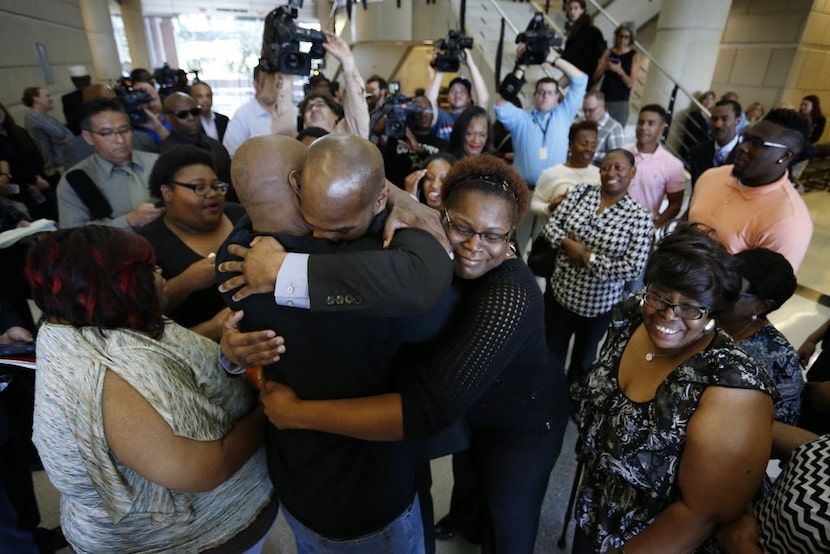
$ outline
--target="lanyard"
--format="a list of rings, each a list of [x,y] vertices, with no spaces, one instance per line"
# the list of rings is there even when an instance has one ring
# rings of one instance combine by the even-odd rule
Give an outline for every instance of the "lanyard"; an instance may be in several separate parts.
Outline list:
[[[546,135],[551,121],[553,117],[552,112],[550,110],[547,121],[544,128],[541,125],[538,119],[534,115],[533,121],[537,126],[543,133],[543,143],[546,139]]]

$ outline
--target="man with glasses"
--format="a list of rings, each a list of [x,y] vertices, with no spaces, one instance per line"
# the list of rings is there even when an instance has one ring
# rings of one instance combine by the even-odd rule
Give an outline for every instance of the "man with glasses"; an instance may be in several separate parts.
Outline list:
[[[743,112],[741,105],[733,100],[720,100],[713,106],[709,124],[712,138],[694,146],[688,151],[687,160],[691,175],[691,181],[693,186],[703,172],[711,168],[734,163],[739,137],[737,131],[740,117]]]
[[[160,145],[161,152],[165,152],[176,146],[185,145],[191,145],[210,152],[214,162],[214,168],[219,179],[224,182],[230,183],[230,165],[231,161],[227,151],[221,143],[207,136],[203,129],[201,121],[201,107],[197,105],[191,96],[181,92],[175,92],[167,96],[163,103],[164,111],[172,128],[170,135]]]
[[[59,220],[60,227],[67,228],[93,223],[110,225],[126,229],[132,229],[151,222],[161,215],[164,210],[155,206],[150,196],[147,180],[159,155],[146,152],[134,151],[132,147],[132,131],[128,116],[119,102],[109,99],[99,99],[87,103],[81,125],[83,139],[94,148],[95,153],[74,166],[61,178],[57,189]]]
[[[806,124],[794,110],[774,109],[763,120],[743,131],[742,139],[737,148],[734,164],[711,169],[703,173],[698,180],[690,203],[689,220],[715,229],[716,237],[732,253],[757,248],[766,248],[783,254],[797,272],[806,253],[814,227],[808,209],[789,178],[787,169],[790,161],[800,152],[807,138]]]
[[[624,147],[624,131],[622,125],[610,116],[605,107],[604,93],[597,91],[591,91],[585,95],[582,108],[585,120],[595,121],[598,128],[598,146],[592,163],[598,167],[602,165],[606,152]]]
[[[534,109],[526,112],[512,104],[510,100],[502,95],[504,86],[500,91],[495,108],[496,117],[511,132],[514,149],[514,165],[519,174],[527,181],[529,187],[533,189],[542,171],[547,168],[567,161],[568,131],[583,101],[589,76],[570,63],[557,55],[551,48],[546,63],[564,73],[568,78],[570,86],[563,98],[555,79],[546,77],[537,81],[534,94]],[[525,252],[528,242],[538,231],[534,215],[529,213],[518,226],[516,233],[516,241],[521,252]],[[524,81],[526,66],[518,62],[512,73],[504,81],[515,80],[520,88]],[[526,45],[520,44],[517,50],[517,60],[522,60]]]

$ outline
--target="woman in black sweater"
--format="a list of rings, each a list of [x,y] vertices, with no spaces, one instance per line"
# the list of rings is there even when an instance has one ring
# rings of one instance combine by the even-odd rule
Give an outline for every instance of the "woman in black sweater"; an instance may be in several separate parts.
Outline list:
[[[471,428],[469,452],[473,474],[484,500],[484,551],[532,554],[538,526],[539,514],[551,470],[559,453],[568,412],[567,394],[563,371],[551,371],[543,328],[544,306],[539,288],[525,263],[509,248],[509,239],[528,207],[528,188],[515,171],[501,160],[487,155],[459,161],[446,177],[443,190],[445,229],[453,247],[458,304],[452,317],[439,338],[419,347],[417,356],[407,356],[414,366],[403,373],[399,392],[364,398],[308,401],[298,399],[290,388],[269,381],[262,397],[271,422],[281,429],[312,429],[370,440],[386,441],[431,436],[465,416]]]

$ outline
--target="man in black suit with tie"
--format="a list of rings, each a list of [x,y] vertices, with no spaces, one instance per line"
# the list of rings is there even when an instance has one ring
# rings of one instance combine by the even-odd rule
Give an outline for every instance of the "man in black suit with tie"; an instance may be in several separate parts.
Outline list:
[[[712,139],[698,144],[691,148],[687,157],[691,175],[691,181],[693,186],[701,174],[708,169],[733,163],[739,138],[737,130],[743,107],[735,100],[720,100],[715,105],[711,113],[710,127]]]

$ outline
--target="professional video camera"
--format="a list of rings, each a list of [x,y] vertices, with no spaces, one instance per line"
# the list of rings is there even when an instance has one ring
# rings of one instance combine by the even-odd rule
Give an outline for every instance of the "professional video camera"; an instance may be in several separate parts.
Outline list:
[[[547,57],[550,48],[560,49],[563,43],[562,37],[556,35],[546,22],[542,12],[536,12],[532,18],[525,32],[519,34],[516,38],[516,43],[525,43],[526,49],[521,60],[516,62],[527,65],[539,65],[543,63]]]
[[[125,110],[128,114],[131,125],[139,125],[144,123],[149,119],[144,109],[152,100],[150,94],[143,90],[136,90],[134,81],[128,77],[121,77],[117,82],[114,88],[115,93],[124,103]]]
[[[458,72],[464,49],[471,49],[473,46],[473,38],[464,36],[462,30],[450,30],[447,39],[439,39],[435,44],[436,57],[429,65],[438,71],[454,73]]]
[[[159,86],[158,92],[160,97],[163,99],[170,94],[175,92],[175,88],[179,80],[179,77],[181,70],[174,69],[169,67],[168,63],[164,63],[163,67],[157,68],[153,71],[153,77]],[[186,83],[186,75],[185,77],[185,85]]]
[[[311,59],[322,59],[325,55],[325,50],[322,46],[326,39],[320,31],[302,28],[295,25],[294,20],[297,16],[297,10],[302,7],[302,0],[290,0],[288,6],[281,6],[271,11],[266,18],[263,35],[263,41],[260,62],[260,68],[269,73],[281,73],[307,76],[311,72]],[[307,53],[300,50],[300,43],[310,43],[310,48]]]
[[[382,113],[387,116],[384,130],[384,134],[391,139],[400,139],[405,137],[405,131],[408,123],[412,123],[414,116],[422,113],[424,109],[421,105],[409,102],[405,96],[400,93],[400,84],[394,81],[389,83],[389,89],[390,95],[382,107]]]

